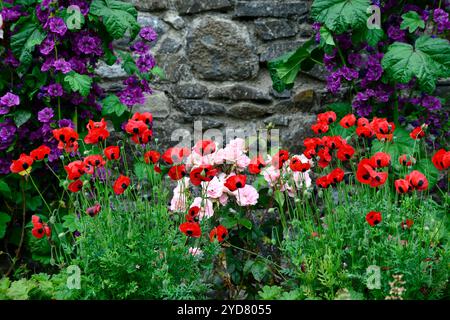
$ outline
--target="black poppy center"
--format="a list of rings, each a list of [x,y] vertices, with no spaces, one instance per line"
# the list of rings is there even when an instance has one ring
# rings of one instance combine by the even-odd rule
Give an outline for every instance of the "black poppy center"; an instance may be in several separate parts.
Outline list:
[[[126,189],[127,188],[127,184],[124,183],[121,185],[122,189]]]
[[[137,128],[133,128],[133,133],[137,134],[138,132],[139,134],[139,129]]]
[[[242,188],[242,183],[241,182],[237,182],[236,185],[237,188]]]
[[[25,170],[29,167],[28,163],[23,163],[22,168],[23,166],[24,171]]]

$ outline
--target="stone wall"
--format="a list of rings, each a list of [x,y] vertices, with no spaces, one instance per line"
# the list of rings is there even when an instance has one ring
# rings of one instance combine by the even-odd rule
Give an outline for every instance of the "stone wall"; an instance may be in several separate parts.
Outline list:
[[[148,110],[154,114],[156,135],[164,145],[169,145],[172,131],[181,127],[192,130],[194,121],[201,120],[203,129],[216,128],[222,130],[229,128],[256,130],[270,126],[280,129],[282,144],[292,149],[297,149],[301,140],[309,133],[309,127],[315,118],[314,114],[329,99],[325,89],[322,73],[318,70],[300,76],[294,88],[281,94],[274,92],[267,68],[267,61],[295,48],[311,36],[312,29],[307,17],[311,1],[297,0],[128,0],[136,5],[139,11],[139,22],[144,26],[150,25],[157,31],[159,38],[153,49],[158,65],[166,72],[166,79],[154,84],[155,93],[148,97],[146,105],[138,108]],[[120,88],[122,78],[126,76],[119,66],[109,67],[103,64],[97,72],[104,78],[103,86],[112,91]]]

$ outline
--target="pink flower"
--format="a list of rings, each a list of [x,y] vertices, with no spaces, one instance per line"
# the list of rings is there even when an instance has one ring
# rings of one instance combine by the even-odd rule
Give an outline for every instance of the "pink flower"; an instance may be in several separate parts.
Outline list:
[[[206,196],[207,194],[208,198],[216,199],[221,197],[224,191],[224,183],[223,179],[222,182],[218,177],[214,177],[210,182],[202,182],[203,189],[206,191]]]
[[[239,206],[249,206],[254,205],[258,202],[259,195],[257,191],[254,187],[250,185],[246,185],[244,188],[240,188],[232,193],[236,196],[236,201]]]
[[[176,212],[185,212],[187,209],[186,196],[185,191],[187,187],[188,189],[189,183],[189,179],[187,178],[182,179],[184,180],[179,180],[176,188],[174,188],[173,193],[173,197],[171,201],[170,208],[171,211]]]
[[[200,208],[199,216],[199,220],[201,220],[204,218],[208,218],[212,217],[214,213],[212,200],[207,199],[203,199],[200,197],[196,197],[190,207],[191,208],[196,206]]]
[[[188,250],[188,252],[192,255],[197,257],[201,257],[203,255],[203,251],[200,248],[196,247],[190,247]]]
[[[240,138],[236,138],[238,139],[231,140],[228,145],[224,148],[224,159],[225,161],[235,163],[245,152],[245,141]]]
[[[223,206],[227,205],[229,198],[228,194],[224,192],[224,194],[223,192],[219,199],[219,203]]]
[[[268,182],[269,186],[273,186],[276,183],[280,176],[280,170],[273,166],[268,166],[263,172],[264,179]]]
[[[250,158],[243,154],[237,159],[236,164],[238,168],[239,169],[243,170],[248,167],[248,166],[250,163]]]

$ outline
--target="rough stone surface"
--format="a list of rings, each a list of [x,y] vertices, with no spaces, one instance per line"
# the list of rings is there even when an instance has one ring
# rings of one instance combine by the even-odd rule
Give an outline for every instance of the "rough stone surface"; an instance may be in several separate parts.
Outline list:
[[[176,11],[169,11],[163,16],[163,20],[177,30],[183,29],[185,27],[185,23],[184,19],[179,16]]]
[[[260,54],[260,62],[267,62],[276,58],[288,52],[296,49],[304,43],[303,41],[283,41],[281,42],[276,42],[268,44],[265,44],[259,47],[258,51]]]
[[[125,0],[125,1],[133,3],[137,8],[138,10],[145,11],[154,11],[163,10],[168,8],[168,0],[129,0]]]
[[[228,109],[228,114],[229,116],[241,119],[252,119],[262,117],[269,114],[269,109],[264,106],[258,105],[256,104],[243,102],[233,106]]]
[[[306,14],[308,10],[307,5],[305,1],[290,1],[286,0],[272,1],[240,1],[238,0],[235,5],[235,17],[286,17],[296,15],[302,15]]]
[[[205,11],[216,10],[223,10],[228,9],[232,7],[232,2],[229,0],[207,0],[209,1],[201,0],[174,0],[175,6],[180,14],[192,14],[201,12]]]
[[[216,17],[207,17],[194,20],[187,36],[187,55],[192,67],[195,71],[199,78],[207,80],[243,80],[256,77],[259,69],[258,59],[246,27],[225,19]]]
[[[111,66],[108,65],[102,61],[100,61],[97,66],[95,73],[100,77],[104,79],[114,79],[125,78],[127,75],[125,71],[123,69],[120,64],[115,64]]]
[[[200,99],[206,96],[206,95],[208,91],[207,87],[197,83],[185,83],[179,85],[174,88],[174,93],[178,98],[187,99]]]
[[[160,53],[177,53],[182,47],[182,43],[176,39],[168,37],[161,42],[161,44],[159,50]]]
[[[235,85],[231,85],[218,87],[209,92],[209,98],[214,99],[240,100],[268,101],[271,101],[272,99],[268,91],[255,87],[248,86],[248,85],[237,84]]]
[[[193,116],[200,115],[224,115],[226,111],[226,107],[222,104],[201,100],[178,100],[177,105],[178,109],[185,113]]]
[[[257,34],[261,39],[266,40],[272,40],[282,38],[291,37],[296,35],[298,29],[296,24],[286,19],[257,19],[255,22],[255,29]]]
[[[134,108],[136,112],[151,112],[155,119],[163,119],[167,118],[170,114],[170,102],[168,98],[164,92],[155,91],[152,95],[146,95],[146,103],[143,105],[138,105]]]

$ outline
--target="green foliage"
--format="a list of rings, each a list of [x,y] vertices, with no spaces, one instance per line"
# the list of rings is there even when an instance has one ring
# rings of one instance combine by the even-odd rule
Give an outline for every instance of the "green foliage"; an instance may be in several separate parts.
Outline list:
[[[311,8],[311,14],[312,18],[324,24],[330,31],[337,33],[341,33],[351,29],[357,28],[365,24],[368,17],[367,10],[371,4],[369,0],[335,0],[331,1],[327,0],[315,0]]]
[[[93,79],[87,75],[84,75],[71,71],[64,77],[64,81],[67,82],[73,92],[79,92],[82,96],[86,97],[89,94],[91,87]]]
[[[415,31],[419,28],[424,29],[425,27],[425,23],[418,13],[414,11],[410,11],[402,15],[403,20],[400,26],[401,29],[408,29],[410,33],[416,32]]]
[[[389,46],[388,50],[382,61],[382,65],[389,78],[400,83],[407,83],[415,77],[417,78],[421,89],[431,94],[435,89],[435,83],[439,77],[446,77],[450,76],[450,46],[449,41],[445,39],[433,38],[426,36],[421,36],[415,41],[415,46],[405,43],[396,42]]]
[[[0,212],[0,239],[2,239],[5,235],[7,227],[7,224],[10,222],[11,218],[10,216],[5,213]]]
[[[115,95],[109,95],[104,99],[103,99],[101,103],[102,105],[102,112],[104,115],[113,114],[117,115],[119,117],[123,115],[128,109],[125,105],[120,102],[119,98]]]
[[[137,15],[137,11],[132,4],[120,1],[112,0],[94,0],[91,5],[90,10],[90,14],[101,18],[109,34],[115,39],[123,38],[128,29],[131,33],[133,39],[136,36],[140,28],[136,21]]]

